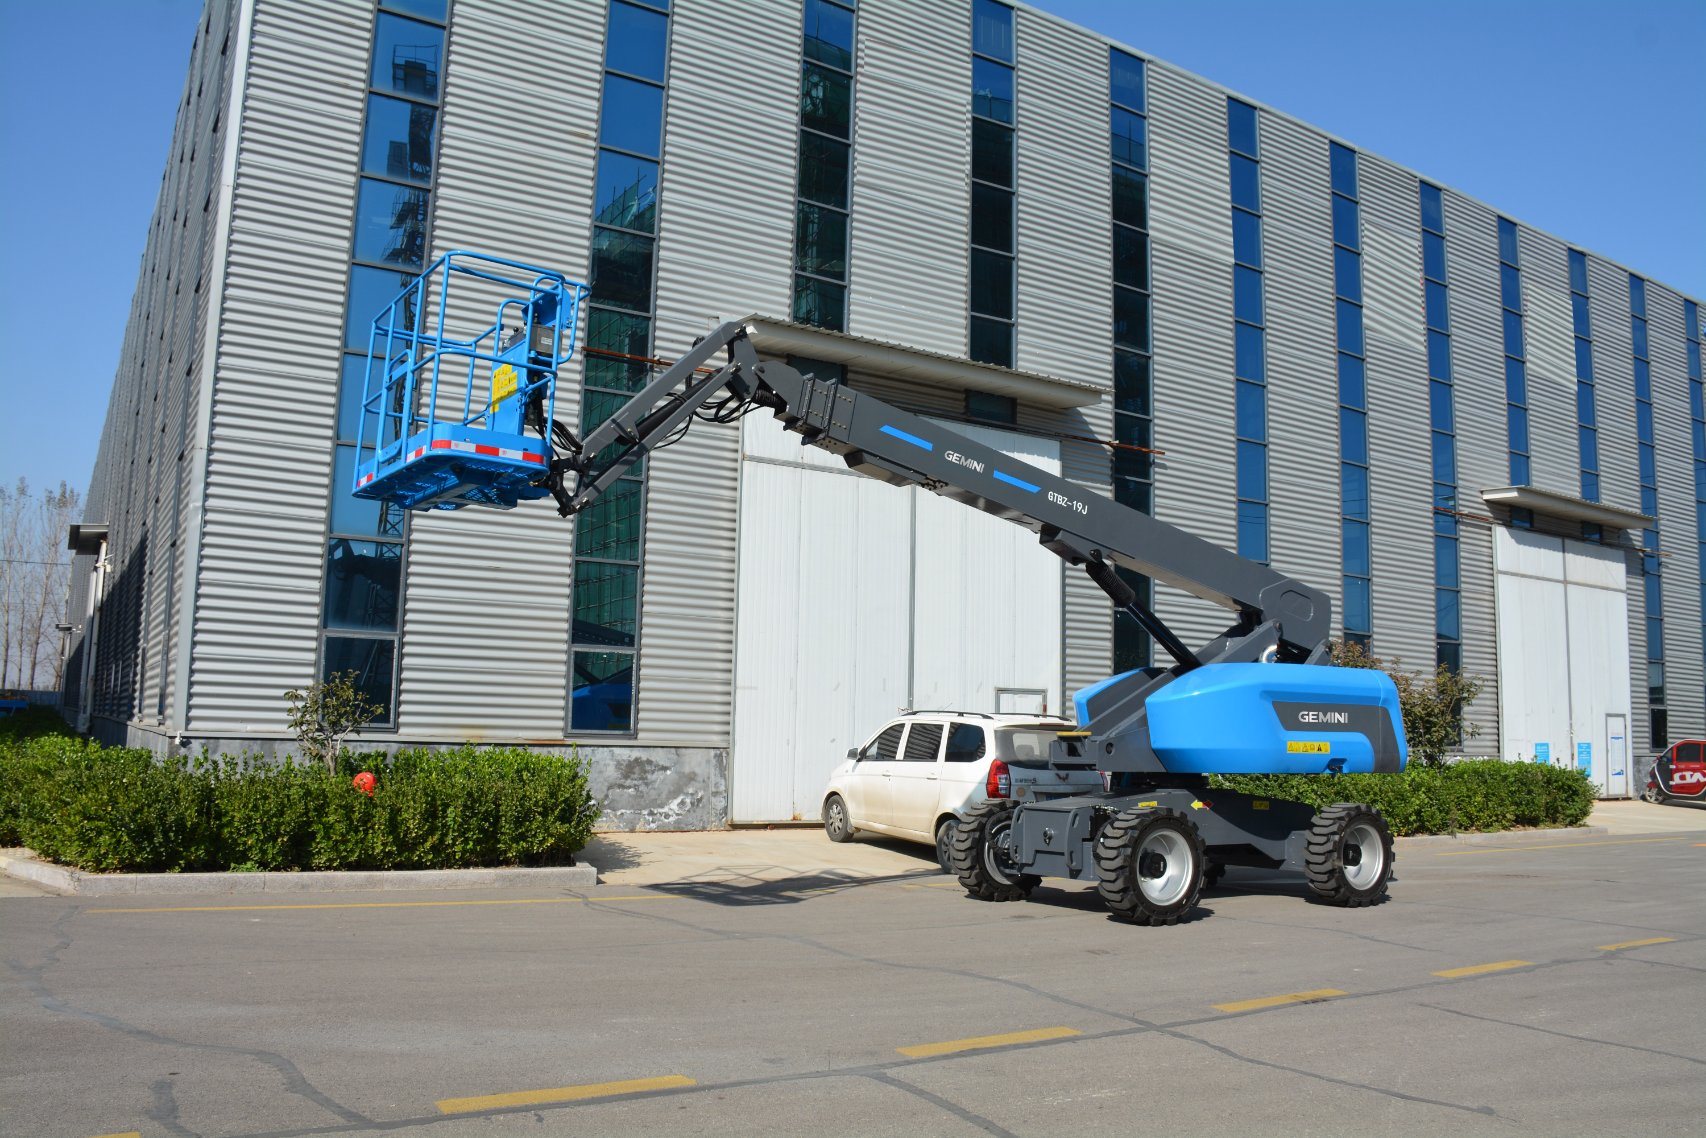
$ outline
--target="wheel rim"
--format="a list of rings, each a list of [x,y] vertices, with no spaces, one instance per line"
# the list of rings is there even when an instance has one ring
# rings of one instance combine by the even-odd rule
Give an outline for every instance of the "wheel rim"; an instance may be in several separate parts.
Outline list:
[[[1013,863],[1011,853],[1012,826],[1011,817],[1003,817],[989,825],[984,846],[984,861],[987,872],[1000,884],[1011,884],[1018,871]]]
[[[845,807],[839,798],[833,798],[827,806],[828,824],[830,829],[836,833],[845,832],[846,822]]]
[[[1135,854],[1138,886],[1144,898],[1153,905],[1164,907],[1178,903],[1188,892],[1192,876],[1193,852],[1183,834],[1171,829],[1157,829],[1145,836]]]
[[[1347,830],[1343,846],[1343,873],[1348,883],[1355,889],[1363,890],[1373,887],[1383,876],[1385,857],[1384,845],[1377,829],[1369,822],[1358,822]]]

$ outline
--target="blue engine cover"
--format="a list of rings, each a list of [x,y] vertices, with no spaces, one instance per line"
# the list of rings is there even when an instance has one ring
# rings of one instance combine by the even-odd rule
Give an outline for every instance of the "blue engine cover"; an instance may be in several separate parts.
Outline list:
[[[1146,703],[1151,747],[1167,770],[1174,773],[1291,774],[1397,772],[1408,759],[1397,692],[1392,680],[1382,671],[1320,665],[1239,663],[1206,665],[1181,676],[1150,697]]]

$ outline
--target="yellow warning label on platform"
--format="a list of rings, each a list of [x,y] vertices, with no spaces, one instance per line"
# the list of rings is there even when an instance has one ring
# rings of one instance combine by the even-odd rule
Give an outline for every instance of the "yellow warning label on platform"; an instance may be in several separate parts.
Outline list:
[[[1287,741],[1287,753],[1325,754],[1330,752],[1330,743],[1323,741]]]
[[[492,376],[492,390],[491,403],[494,407],[515,392],[518,386],[518,376],[514,367],[506,363],[495,369]]]

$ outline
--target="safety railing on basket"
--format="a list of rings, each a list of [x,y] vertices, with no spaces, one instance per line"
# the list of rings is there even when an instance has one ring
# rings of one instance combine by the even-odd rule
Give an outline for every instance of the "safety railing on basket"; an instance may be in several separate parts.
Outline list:
[[[374,319],[362,399],[353,494],[388,501],[406,509],[457,509],[471,504],[509,509],[519,501],[549,496],[545,481],[551,464],[557,369],[573,356],[586,287],[551,270],[485,254],[455,249],[438,258]],[[460,334],[483,308],[481,292],[502,291],[491,322]]]

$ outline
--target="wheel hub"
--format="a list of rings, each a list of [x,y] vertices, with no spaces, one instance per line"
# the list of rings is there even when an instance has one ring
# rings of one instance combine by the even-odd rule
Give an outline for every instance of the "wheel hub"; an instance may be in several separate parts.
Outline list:
[[[1161,908],[1177,904],[1190,892],[1195,868],[1195,857],[1184,835],[1171,828],[1155,828],[1142,838],[1134,857],[1138,889],[1149,904]]]

